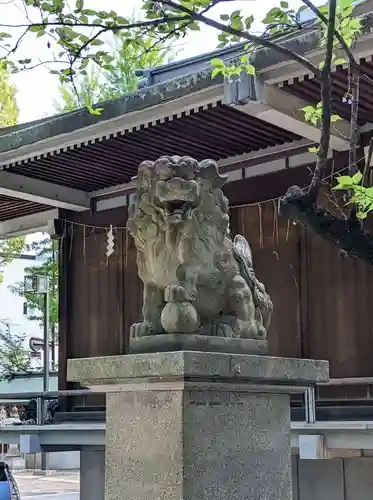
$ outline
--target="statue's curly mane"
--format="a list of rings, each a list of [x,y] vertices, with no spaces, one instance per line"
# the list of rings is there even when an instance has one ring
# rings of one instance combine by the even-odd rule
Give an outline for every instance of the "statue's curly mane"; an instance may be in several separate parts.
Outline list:
[[[200,200],[198,204],[193,210],[190,218],[185,220],[178,228],[180,232],[180,237],[189,238],[193,244],[197,244],[199,251],[203,251],[197,241],[203,242],[204,252],[222,244],[225,237],[229,235],[229,208],[228,201],[221,190],[226,178],[218,174],[216,161],[208,160],[199,163],[188,157],[170,157],[171,161],[181,164],[185,163],[187,167],[193,166],[194,174],[193,179],[200,184]],[[159,179],[157,173],[157,163],[169,157],[164,157],[154,162],[147,161],[140,164],[138,176],[133,180],[137,188],[134,203],[130,206],[129,213],[128,227],[139,249],[143,248],[150,236],[153,242],[164,242],[168,228],[161,210],[157,207],[156,185]],[[185,173],[181,170],[180,174]]]
[[[190,233],[188,237],[193,236],[193,239],[197,239],[204,244],[206,251],[211,251],[215,246],[215,250],[222,245],[225,239],[229,234],[229,212],[228,201],[220,188],[216,188],[209,190],[203,191],[201,203],[194,211],[190,223]]]

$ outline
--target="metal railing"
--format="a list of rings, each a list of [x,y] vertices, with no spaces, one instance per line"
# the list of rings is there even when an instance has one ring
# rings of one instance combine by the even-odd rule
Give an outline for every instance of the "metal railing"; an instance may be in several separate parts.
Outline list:
[[[69,390],[23,393],[6,393],[0,394],[0,401],[15,401],[20,400],[20,401],[36,399],[36,425],[45,425],[46,401],[56,400],[62,397],[83,396],[85,397],[100,394],[104,394],[108,391],[102,390],[92,391],[89,389],[78,389],[74,390]],[[305,422],[311,424],[316,422],[316,406],[315,387],[310,387],[305,390],[304,396]],[[328,382],[317,384],[318,387],[335,386],[373,385],[373,377],[359,377],[357,378],[345,378],[331,379]]]
[[[47,391],[40,392],[20,393],[4,393],[0,394],[0,405],[2,401],[15,401],[19,400],[22,401],[26,400],[29,401],[33,399],[36,401],[36,425],[44,425],[45,419],[46,406],[45,402],[59,399],[60,397],[79,396],[88,396],[96,394],[105,394],[107,391],[92,391],[88,389],[79,389],[75,390]]]
[[[92,391],[88,389],[78,389],[76,390],[66,390],[41,392],[19,393],[4,393],[0,394],[0,401],[10,401],[25,400],[29,401],[33,399],[36,401],[36,425],[45,425],[46,401],[56,400],[61,397],[84,396],[89,396],[101,394],[106,394],[107,391]],[[315,391],[313,387],[306,389],[304,396],[304,401],[306,412],[306,423],[314,423],[316,419],[315,396]]]

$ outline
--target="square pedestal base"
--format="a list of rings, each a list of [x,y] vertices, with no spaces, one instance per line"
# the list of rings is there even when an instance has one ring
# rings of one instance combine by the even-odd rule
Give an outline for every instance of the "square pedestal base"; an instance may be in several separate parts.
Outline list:
[[[181,390],[110,393],[107,400],[106,461],[106,500],[160,500],[291,500],[291,473],[289,396],[285,394],[254,394],[230,391],[196,390],[186,388]]]
[[[105,500],[291,500],[290,392],[298,392],[315,383],[328,380],[328,363],[324,362],[263,356],[192,352],[184,351],[74,360],[68,362],[68,375],[70,380],[79,381],[95,390],[99,387],[108,390],[107,399],[105,481]]]

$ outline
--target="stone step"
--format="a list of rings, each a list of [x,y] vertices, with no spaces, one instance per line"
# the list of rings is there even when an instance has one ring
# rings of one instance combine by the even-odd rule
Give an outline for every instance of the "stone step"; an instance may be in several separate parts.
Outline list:
[[[106,415],[105,411],[73,411],[69,412],[62,412],[56,413],[54,421],[55,423],[70,422],[83,422],[81,421],[90,422],[105,422]]]
[[[105,411],[105,406],[101,405],[89,405],[87,406],[74,406],[71,411],[74,412],[87,412],[94,411],[92,412],[101,411]]]

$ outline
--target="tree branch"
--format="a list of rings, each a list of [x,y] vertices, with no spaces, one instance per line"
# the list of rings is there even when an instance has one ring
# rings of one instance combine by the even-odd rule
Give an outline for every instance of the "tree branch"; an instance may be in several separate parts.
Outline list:
[[[359,222],[349,220],[336,217],[326,210],[312,201],[298,186],[293,186],[287,192],[281,201],[280,208],[280,214],[290,219],[295,220],[306,226],[311,228],[325,240],[341,249],[342,252],[355,259],[360,259],[367,263],[369,266],[373,266],[373,235],[362,228]]]
[[[370,138],[368,149],[367,156],[366,156],[364,169],[362,185],[367,187],[370,175],[369,175],[371,171],[371,165],[373,154],[373,137]]]
[[[359,74],[356,70],[350,69],[351,72],[349,80],[350,80],[351,102],[350,130],[349,147],[349,168],[348,175],[353,176],[358,170],[356,157],[357,151],[357,145],[359,134],[358,119],[359,97]],[[350,218],[356,220],[356,206],[357,205],[353,204],[350,211]],[[349,194],[352,196],[353,192]]]
[[[358,61],[355,58],[351,50],[346,43],[341,34],[338,30],[335,30],[334,34],[339,42],[347,57],[351,67],[355,71],[361,73],[364,78],[371,83],[373,83],[373,81],[364,71],[360,66]],[[326,16],[309,0],[302,0],[303,3],[312,10],[319,19],[327,26],[328,24],[328,20]]]
[[[334,29],[334,34],[337,39],[341,45],[341,46],[345,52],[352,67],[358,67],[358,64],[353,54],[338,30]],[[327,27],[329,25],[329,21],[327,17],[309,0],[301,0]]]
[[[169,17],[163,17],[146,21],[143,21],[132,23],[122,25],[110,26],[104,24],[82,23],[75,23],[59,21],[34,23],[28,24],[23,24],[11,25],[0,23],[0,27],[9,28],[28,28],[29,31],[32,26],[48,26],[73,27],[77,27],[102,28],[106,31],[114,31],[128,30],[137,28],[150,27],[148,26],[154,27],[162,24],[166,24],[172,22],[179,22],[187,20],[187,16],[173,16]]]
[[[351,109],[350,128],[349,151],[349,175],[353,175],[357,170],[356,153],[358,138],[359,129],[358,124],[359,91],[359,76],[357,72],[351,71],[350,83],[351,89]]]
[[[188,8],[183,5],[176,3],[172,0],[160,0],[161,3],[179,12],[183,12],[192,18],[218,30],[247,40],[254,43],[259,46],[271,49],[283,55],[288,59],[292,59],[302,65],[317,77],[321,77],[321,71],[313,64],[305,58],[294,52],[268,39],[253,35],[245,31],[241,31],[211,19],[202,14]]]
[[[337,0],[330,0],[329,5],[329,14],[327,36],[326,54],[322,70],[321,81],[321,94],[322,110],[321,127],[320,129],[321,135],[316,164],[311,184],[308,190],[308,194],[312,202],[316,200],[320,183],[326,166],[330,142],[330,135],[332,107],[331,92],[331,69],[333,54],[333,48],[335,27],[336,15],[336,6]]]

